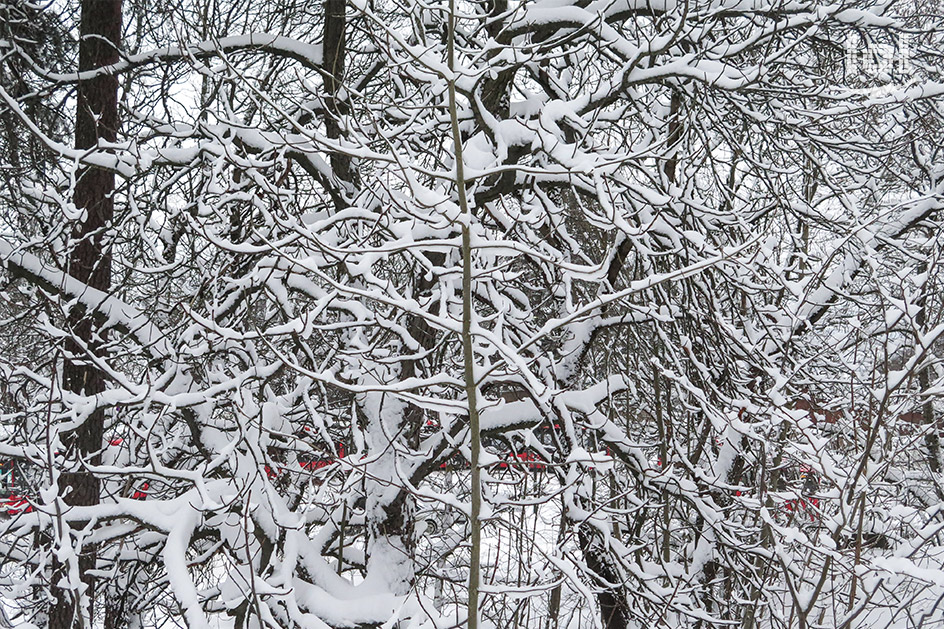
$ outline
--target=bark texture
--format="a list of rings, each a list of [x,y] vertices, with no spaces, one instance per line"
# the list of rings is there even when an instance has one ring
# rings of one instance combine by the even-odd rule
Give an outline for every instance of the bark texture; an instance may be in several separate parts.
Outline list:
[[[326,107],[325,124],[326,134],[333,139],[340,139],[343,134],[344,117],[348,112],[348,102],[343,87],[345,69],[347,20],[346,15],[346,0],[325,0],[325,21],[323,35],[323,62],[324,82],[327,94],[325,102]],[[351,156],[338,152],[331,155],[330,162],[334,173],[343,188],[355,182],[355,174],[353,170]]]
[[[68,271],[71,276],[92,288],[107,292],[111,286],[111,256],[107,233],[114,214],[115,175],[98,168],[83,167],[77,174],[73,200],[76,207],[85,211],[82,218],[72,228],[72,247],[68,260]],[[86,506],[98,504],[101,490],[99,481],[85,466],[99,464],[103,440],[105,412],[100,409],[91,413],[78,428],[61,436],[69,467],[59,475],[60,491],[66,506]],[[63,388],[82,395],[94,395],[105,390],[104,376],[93,364],[91,357],[104,355],[107,339],[105,333],[97,329],[92,317],[80,307],[73,307],[66,320],[73,336],[65,341],[65,358],[63,368]],[[75,146],[79,149],[92,149],[102,142],[115,142],[118,125],[118,82],[115,76],[103,75],[78,83]],[[122,9],[122,0],[83,0],[81,9],[79,71],[88,71],[119,61]],[[80,593],[78,584],[62,583],[68,571],[65,565],[56,565],[53,574],[53,600],[49,616],[49,626],[53,629],[88,626],[94,617],[96,581],[90,573],[95,567],[96,553],[94,548],[84,547],[79,556],[79,574],[84,587],[84,594]],[[87,601],[87,608],[80,603],[83,599]]]

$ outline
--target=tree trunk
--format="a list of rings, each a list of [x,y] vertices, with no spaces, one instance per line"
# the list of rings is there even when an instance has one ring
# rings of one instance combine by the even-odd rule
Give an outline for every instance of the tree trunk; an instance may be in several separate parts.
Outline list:
[[[332,139],[341,139],[343,118],[349,110],[346,95],[342,91],[345,68],[346,46],[346,0],[324,0],[325,18],[323,37],[323,67],[325,74],[324,82],[327,94],[326,103],[325,127],[327,136]],[[344,188],[350,187],[355,181],[351,157],[341,152],[333,152],[329,160],[334,174]]]
[[[111,255],[106,235],[113,219],[115,180],[113,172],[84,166],[77,173],[73,202],[85,213],[72,229],[72,246],[68,261],[68,273],[95,290],[108,291],[111,285]],[[60,476],[60,494],[67,506],[86,506],[98,504],[100,497],[100,483],[93,474],[83,469],[86,464],[98,465],[103,441],[105,411],[97,410],[90,414],[79,428],[62,435],[66,459],[72,463]],[[100,141],[115,142],[118,123],[117,103],[118,81],[113,75],[102,75],[79,83],[78,88],[75,133],[75,146],[79,149],[94,149]],[[90,355],[103,355],[106,339],[82,308],[74,307],[66,319],[73,336],[66,340],[63,373],[63,389],[79,394],[92,395],[105,391],[104,376],[89,360]],[[121,30],[122,0],[83,0],[81,10],[79,57],[79,71],[87,71],[117,62]],[[49,615],[49,626],[54,629],[91,625],[95,595],[95,578],[88,573],[95,568],[96,549],[85,547],[79,554],[79,574],[85,587],[85,593],[78,592],[74,583],[60,588],[60,581],[67,575],[68,566],[54,564],[52,589],[54,598]]]
[[[617,569],[612,563],[607,551],[598,538],[598,534],[587,524],[581,523],[578,527],[578,540],[582,555],[596,582],[597,591],[596,596],[599,607],[601,624],[604,629],[626,629],[629,625],[629,617],[625,595],[625,587]]]

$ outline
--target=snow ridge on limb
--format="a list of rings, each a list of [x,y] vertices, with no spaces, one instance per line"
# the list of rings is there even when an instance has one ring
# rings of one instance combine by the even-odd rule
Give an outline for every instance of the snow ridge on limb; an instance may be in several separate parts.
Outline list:
[[[0,257],[4,266],[12,267],[14,273],[24,275],[31,282],[47,290],[75,301],[105,320],[105,328],[114,327],[134,338],[147,353],[159,360],[174,360],[177,352],[166,335],[145,313],[113,296],[93,288],[43,262],[40,258],[0,238]]]

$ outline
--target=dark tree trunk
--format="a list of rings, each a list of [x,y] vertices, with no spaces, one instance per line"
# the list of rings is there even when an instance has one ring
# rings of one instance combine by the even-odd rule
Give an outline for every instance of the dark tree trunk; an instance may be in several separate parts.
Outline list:
[[[346,49],[346,0],[324,0],[325,18],[323,37],[323,67],[325,74],[324,83],[327,91],[325,125],[327,136],[332,139],[341,139],[343,132],[342,126],[344,116],[348,113],[347,100],[341,92],[344,78]],[[337,152],[331,155],[330,160],[333,172],[343,187],[353,184],[355,179],[350,156]]]
[[[95,289],[107,292],[111,285],[111,256],[107,232],[113,219],[115,180],[113,172],[83,166],[78,172],[73,199],[76,207],[84,210],[84,216],[73,226],[68,268],[69,275]],[[87,464],[98,464],[102,447],[105,413],[97,409],[78,429],[61,435],[69,467],[60,474],[60,492],[67,506],[86,506],[98,504],[100,497],[99,479],[83,468]],[[118,81],[112,74],[78,82],[75,145],[77,149],[92,149],[102,141],[115,142],[118,123],[117,103]],[[68,314],[68,325],[74,336],[66,341],[63,371],[63,388],[88,396],[102,392],[105,387],[103,375],[89,359],[91,355],[103,355],[106,338],[83,309],[76,307]],[[121,31],[122,0],[82,0],[80,29],[79,70],[86,71],[118,62]],[[58,629],[91,625],[96,579],[89,572],[95,568],[96,553],[94,548],[83,548],[79,558],[79,571],[89,603],[88,609],[80,609],[78,591],[57,587],[67,567],[54,564],[53,579],[53,601],[49,616],[49,628]]]
[[[586,524],[580,524],[578,528],[578,539],[584,561],[591,572],[598,590],[596,596],[600,611],[600,618],[604,629],[626,629],[629,625],[629,617],[626,600],[624,596],[625,589],[618,571],[607,551],[600,542],[599,535]]]

